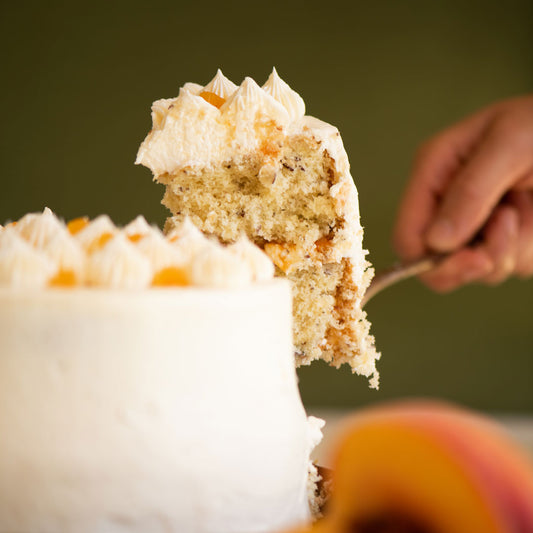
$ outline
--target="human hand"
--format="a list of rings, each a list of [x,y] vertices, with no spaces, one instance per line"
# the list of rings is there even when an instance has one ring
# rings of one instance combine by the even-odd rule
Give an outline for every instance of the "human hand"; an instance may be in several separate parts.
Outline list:
[[[399,256],[405,260],[414,260],[428,253],[454,252],[433,271],[420,278],[434,290],[445,292],[470,282],[478,281],[495,284],[503,281],[512,275],[527,277],[533,275],[533,95],[494,104],[437,135],[421,148],[416,158],[411,176],[401,203],[394,231],[394,244]]]

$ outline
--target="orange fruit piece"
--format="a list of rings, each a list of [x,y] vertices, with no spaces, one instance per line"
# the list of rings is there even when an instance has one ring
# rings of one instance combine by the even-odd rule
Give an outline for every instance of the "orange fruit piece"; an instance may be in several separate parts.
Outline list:
[[[107,242],[113,238],[113,234],[109,232],[104,232],[93,240],[89,246],[87,250],[89,254],[93,253],[98,250],[104,247]]]
[[[66,270],[60,269],[56,274],[49,282],[49,286],[56,287],[70,287],[75,286],[77,281],[75,273],[71,270]]]
[[[152,282],[152,286],[185,286],[190,284],[188,276],[186,272],[183,268],[177,267],[167,267],[158,271],[154,276]]]
[[[132,234],[128,236],[128,239],[131,241],[129,242],[135,243],[139,242],[144,236],[143,234],[135,233],[137,234]]]
[[[209,103],[218,108],[219,108],[224,104],[226,100],[215,93],[208,91],[204,91],[202,92],[201,92],[199,96],[200,96]]]
[[[79,217],[69,221],[67,224],[67,228],[71,235],[75,235],[76,234],[86,227],[89,223],[89,218],[87,217]]]

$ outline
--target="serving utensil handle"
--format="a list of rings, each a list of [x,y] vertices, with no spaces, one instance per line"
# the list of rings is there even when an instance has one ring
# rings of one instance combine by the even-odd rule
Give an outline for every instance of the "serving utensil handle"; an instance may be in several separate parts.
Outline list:
[[[409,262],[399,262],[387,269],[381,271],[376,274],[366,291],[361,304],[363,306],[376,294],[381,291],[390,286],[408,278],[419,275],[432,270],[438,266],[444,260],[450,255],[448,254],[434,254]]]

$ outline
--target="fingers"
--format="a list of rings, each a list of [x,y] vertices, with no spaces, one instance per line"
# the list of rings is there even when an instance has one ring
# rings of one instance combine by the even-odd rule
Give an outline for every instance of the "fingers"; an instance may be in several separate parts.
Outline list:
[[[480,137],[491,122],[496,111],[491,107],[470,117],[445,131],[423,146],[415,159],[412,174],[398,212],[393,239],[395,248],[400,257],[409,260],[419,257],[428,251],[425,235],[429,225],[436,213],[442,197],[452,178],[462,166]]]
[[[420,152],[415,162],[412,175],[399,209],[394,235],[394,246],[402,259],[415,259],[430,252],[448,252],[458,250],[435,270],[422,278],[431,288],[446,292],[472,280],[498,284],[512,274],[524,277],[533,275],[533,97],[529,96],[497,104],[449,129],[428,143]],[[468,245],[479,232],[482,236],[482,243],[474,245]]]
[[[491,217],[484,230],[482,243],[473,247],[467,247],[454,254],[432,272],[421,278],[432,289],[441,292],[447,292],[455,289],[465,284],[477,281],[492,284],[500,283],[516,272],[521,261],[533,271],[533,215],[529,211],[527,233],[521,227],[521,221],[519,209],[511,205],[505,205],[497,209]],[[528,242],[527,254],[520,259],[520,241]],[[528,201],[532,203],[529,207],[533,208],[533,199],[530,195]]]
[[[522,162],[516,153],[514,145],[504,142],[501,131],[497,128],[490,130],[467,163],[454,178],[444,196],[435,218],[426,235],[430,247],[438,251],[452,250],[467,243],[483,225],[505,193],[523,174]]]
[[[523,278],[529,277],[533,275],[533,192],[529,191],[513,192],[509,195],[509,201],[517,210],[519,214],[519,223],[520,225],[517,246],[517,253],[515,271],[516,275]]]
[[[484,233],[484,242],[483,246],[486,250],[487,255],[491,258],[494,266],[493,270],[488,275],[484,277],[483,281],[490,284],[496,284],[502,282],[514,273],[517,264],[518,246],[520,224],[519,211],[511,206],[502,206],[495,211],[486,226]]]
[[[533,185],[533,98],[522,98],[502,104],[496,110],[488,127],[469,156],[464,166],[456,173],[442,197],[442,201],[430,226],[426,235],[428,246],[437,251],[449,251],[463,245],[470,240],[488,219],[491,213],[507,191],[511,189],[525,189]]]
[[[463,248],[443,261],[436,269],[429,273],[421,276],[421,280],[429,287],[438,292],[448,292],[456,289],[465,284],[481,280],[491,273],[494,267],[492,262],[486,251],[481,249]]]

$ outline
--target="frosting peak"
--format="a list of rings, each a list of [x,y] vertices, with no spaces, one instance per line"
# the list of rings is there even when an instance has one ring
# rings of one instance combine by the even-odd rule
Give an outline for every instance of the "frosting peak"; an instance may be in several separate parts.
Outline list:
[[[238,86],[226,77],[225,77],[219,68],[214,78],[203,88],[203,91],[213,93],[222,98],[226,99],[237,90]]]
[[[283,105],[287,111],[292,122],[305,116],[305,104],[300,95],[290,88],[288,84],[281,79],[274,67],[272,72],[267,81],[262,87],[265,92],[270,95]]]
[[[209,239],[188,219],[165,235],[155,226],[151,226],[141,215],[124,227],[116,227],[108,216],[103,215],[93,219],[76,219],[67,225],[56,217],[48,208],[42,213],[32,213],[0,230],[0,287],[32,289],[52,287],[100,287],[116,289],[145,289],[152,287],[189,285],[220,288],[241,287],[270,280],[274,274],[273,267],[267,256],[244,237],[234,245],[223,246]]]
[[[260,115],[274,120],[280,124],[286,125],[290,120],[287,110],[280,103],[267,93],[250,77],[246,77],[240,87],[234,92],[221,109],[221,112],[227,112],[229,115],[234,114],[234,118],[236,125],[246,120],[252,122]]]
[[[305,105],[301,97],[282,80],[274,69],[268,80],[262,88],[250,77],[246,77],[239,87],[223,75],[219,68],[213,79],[204,87],[188,82],[180,90],[178,98],[157,100],[152,107],[152,129],[140,147],[136,159],[136,164],[143,164],[152,170],[156,177],[166,173],[172,173],[181,169],[211,166],[215,167],[236,155],[244,157],[258,148],[268,139],[286,134],[292,124],[297,124],[305,112]]]
[[[61,222],[50,209],[46,207],[42,213],[31,213],[26,215],[19,221],[15,227],[19,234],[33,246],[39,248],[43,248],[49,242],[51,238],[62,226]]]

